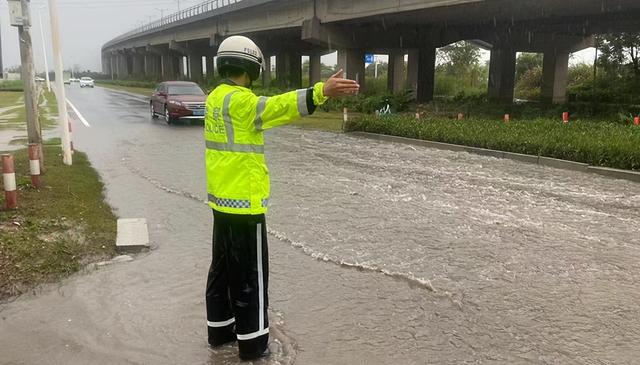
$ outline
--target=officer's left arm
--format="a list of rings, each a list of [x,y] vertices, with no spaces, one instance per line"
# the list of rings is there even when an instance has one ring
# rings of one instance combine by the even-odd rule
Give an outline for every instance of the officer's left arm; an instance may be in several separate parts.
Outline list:
[[[323,95],[324,83],[316,83],[312,88],[298,90],[271,97],[258,97],[252,94],[243,95],[243,100],[234,101],[243,105],[242,110],[246,111],[246,115],[240,119],[252,122],[252,126],[249,127],[261,131],[290,123],[299,118],[313,114],[318,106],[324,103],[328,98]]]

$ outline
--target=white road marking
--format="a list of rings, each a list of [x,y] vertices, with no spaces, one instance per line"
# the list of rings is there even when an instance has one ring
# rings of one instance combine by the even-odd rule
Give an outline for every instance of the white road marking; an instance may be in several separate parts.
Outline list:
[[[85,126],[86,127],[90,128],[91,126],[83,116],[78,110],[70,101],[67,97],[67,104],[71,107],[74,112]]]

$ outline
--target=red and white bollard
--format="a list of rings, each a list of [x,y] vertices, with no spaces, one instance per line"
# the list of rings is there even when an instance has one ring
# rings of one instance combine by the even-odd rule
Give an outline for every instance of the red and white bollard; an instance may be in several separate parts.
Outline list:
[[[3,181],[5,193],[5,203],[6,209],[17,209],[17,188],[16,184],[14,163],[13,156],[8,154],[2,154],[2,167]]]
[[[348,122],[348,108],[343,108],[343,122],[346,123]]]
[[[41,180],[40,155],[40,144],[29,144],[29,148],[28,153],[29,153],[30,171],[32,185],[36,188],[41,188]]]
[[[420,118],[420,113],[418,112],[415,113],[415,117],[418,121]]]
[[[504,121],[505,123],[509,123],[510,121],[510,114],[505,114],[504,117]]]
[[[634,117],[634,124],[635,126],[639,126],[640,124],[640,117]]]
[[[457,118],[457,120],[463,120],[464,118],[464,114],[462,113],[458,113]]]
[[[69,137],[71,153],[74,153],[73,136],[73,130],[71,121],[69,121],[68,124],[69,133]]]
[[[569,112],[564,112],[562,118],[563,118],[563,122],[565,123],[569,123],[570,119],[570,115]]]

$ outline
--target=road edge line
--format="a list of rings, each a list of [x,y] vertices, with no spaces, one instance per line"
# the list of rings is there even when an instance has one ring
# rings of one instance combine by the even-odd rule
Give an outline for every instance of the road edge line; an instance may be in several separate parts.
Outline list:
[[[66,100],[67,104],[71,107],[74,112],[85,126],[85,127],[90,128],[91,126],[88,122],[75,106],[71,103],[71,101],[67,98]]]

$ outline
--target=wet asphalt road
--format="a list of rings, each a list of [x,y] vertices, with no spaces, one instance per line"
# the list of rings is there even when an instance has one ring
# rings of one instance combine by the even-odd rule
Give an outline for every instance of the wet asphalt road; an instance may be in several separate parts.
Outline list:
[[[273,205],[268,216],[271,264],[270,297],[274,357],[262,363],[333,364],[634,364],[640,355],[640,228],[640,184],[468,154],[419,148],[295,128],[285,128],[268,133],[267,152],[273,183]],[[107,198],[120,218],[147,217],[154,250],[129,262],[87,272],[0,307],[0,364],[236,364],[235,348],[207,349],[203,291],[210,254],[211,213],[202,202],[205,196],[202,132],[199,126],[169,126],[151,119],[143,99],[98,88],[94,90],[71,88],[68,96],[91,124],[90,129],[76,123],[74,132],[76,148],[86,151],[107,185]]]

